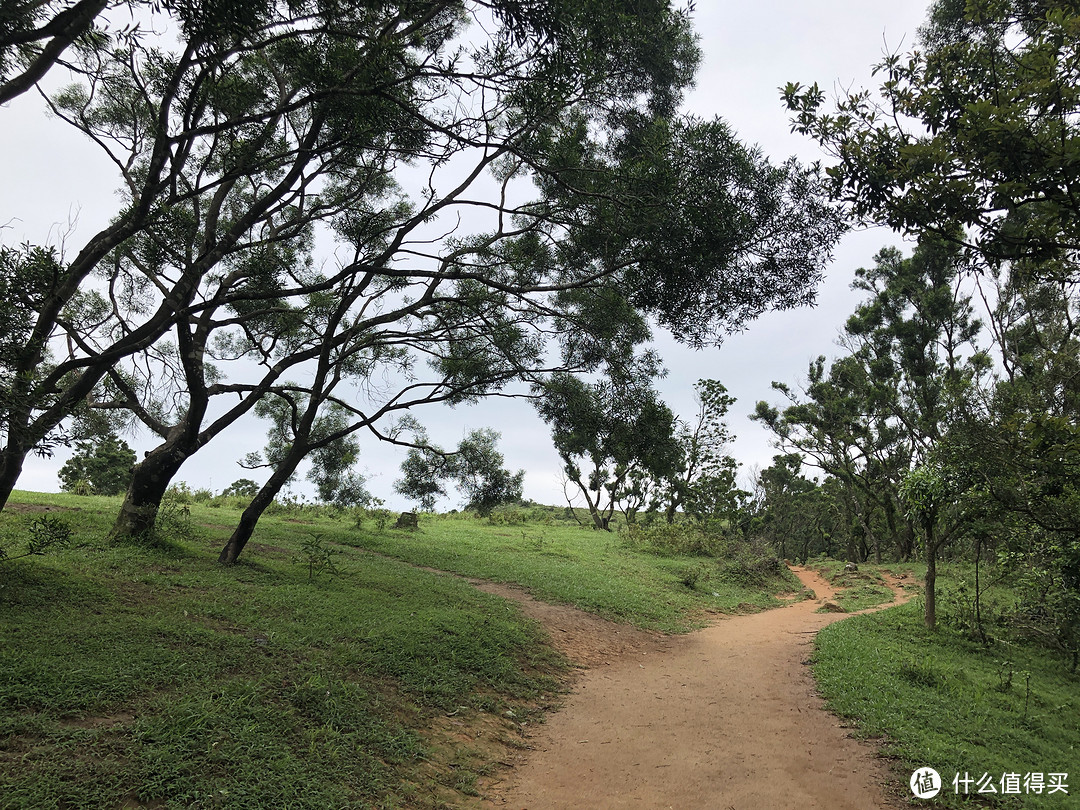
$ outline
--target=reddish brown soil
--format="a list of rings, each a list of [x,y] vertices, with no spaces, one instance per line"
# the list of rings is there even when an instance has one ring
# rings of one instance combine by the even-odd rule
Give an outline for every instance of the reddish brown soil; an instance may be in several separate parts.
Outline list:
[[[834,716],[825,711],[806,664],[815,632],[846,614],[814,612],[836,594],[819,574],[795,567],[795,574],[819,597],[770,611],[725,619],[704,630],[683,636],[663,636],[616,625],[567,607],[547,605],[505,586],[482,585],[487,590],[514,598],[547,627],[556,645],[585,669],[561,710],[531,732],[530,746],[508,770],[484,786],[485,806],[518,810],[602,810],[608,808],[706,808],[718,810],[866,810],[898,807],[899,778],[890,775],[870,744],[853,739]]]

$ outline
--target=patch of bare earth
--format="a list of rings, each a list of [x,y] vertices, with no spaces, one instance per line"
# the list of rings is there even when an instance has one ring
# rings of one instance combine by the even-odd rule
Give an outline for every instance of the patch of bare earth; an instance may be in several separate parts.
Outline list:
[[[706,629],[684,636],[665,636],[616,625],[565,606],[551,606],[531,598],[519,589],[487,584],[478,587],[522,602],[526,613],[545,624],[556,646],[584,669],[562,708],[542,726],[530,726],[525,741],[531,749],[507,755],[509,768],[482,783],[483,807],[528,810],[630,808],[715,808],[719,810],[865,810],[901,807],[889,794],[890,775],[872,745],[851,738],[839,720],[825,710],[806,663],[816,631],[845,616],[814,611],[836,594],[819,574],[794,567],[796,575],[817,597],[765,612],[727,618]],[[900,601],[908,597],[894,587]]]
[[[4,507],[6,511],[13,513],[44,513],[59,512],[80,511],[78,507],[69,507],[30,503],[17,503],[9,502]]]

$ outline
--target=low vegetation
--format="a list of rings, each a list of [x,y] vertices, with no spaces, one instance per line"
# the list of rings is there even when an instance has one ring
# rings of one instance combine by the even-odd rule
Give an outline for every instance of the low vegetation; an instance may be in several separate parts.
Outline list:
[[[1065,808],[1080,789],[1073,783],[1066,793],[1049,794],[1050,773],[1065,773],[1075,783],[1080,739],[1080,678],[1071,671],[1068,657],[1031,643],[1007,621],[1016,609],[1011,603],[1021,594],[999,581],[987,588],[980,600],[981,625],[976,621],[971,566],[946,566],[938,605],[939,621],[935,631],[924,627],[922,597],[895,609],[859,616],[828,626],[817,635],[813,670],[830,708],[855,724],[861,734],[882,740],[884,755],[895,758],[897,772],[906,777],[917,768],[932,767],[940,774],[945,785],[934,806],[960,807],[989,802],[1000,807]],[[1047,786],[1040,794],[1024,787],[1028,774],[1040,774]],[[1019,774],[1015,792],[1004,794],[1002,780],[1009,774]],[[985,792],[987,774],[996,793]],[[982,571],[984,578],[993,580],[993,572]],[[856,594],[866,585],[855,585]]]
[[[44,517],[67,537],[29,558],[0,562],[0,727],[0,807],[377,808],[471,806],[480,780],[509,747],[521,746],[520,731],[558,698],[568,669],[537,627],[506,601],[481,593],[463,580],[388,557],[524,585],[538,594],[648,627],[677,630],[698,625],[707,611],[752,609],[774,603],[769,594],[789,587],[768,564],[735,566],[701,555],[644,553],[623,536],[583,529],[557,509],[503,510],[484,520],[470,514],[421,518],[418,530],[394,529],[390,513],[278,504],[262,522],[243,563],[230,567],[218,565],[215,555],[244,497],[213,498],[197,490],[177,488],[162,511],[154,544],[120,545],[106,539],[118,498],[20,493],[0,515],[0,547],[25,548],[29,530]],[[690,566],[702,572],[686,582]]]
[[[733,613],[779,606],[774,594],[797,586],[797,581],[774,556],[747,551],[734,554],[735,544],[722,540],[713,548],[689,547],[681,540],[656,543],[635,532],[610,533],[583,528],[562,509],[500,510],[485,522],[468,513],[438,517],[422,515],[417,533],[380,532],[351,534],[346,541],[367,549],[418,564],[467,576],[521,584],[541,599],[570,604],[610,619],[665,632],[683,632],[704,625],[710,613]],[[650,536],[663,537],[663,529]]]
[[[895,573],[886,567],[867,565],[856,566],[836,560],[821,560],[810,563],[809,567],[817,571],[829,581],[839,591],[834,602],[846,612],[852,613],[892,602],[894,598],[894,591],[886,584],[885,575]],[[901,577],[900,586],[918,587],[911,569],[925,569],[924,565],[899,564],[894,566],[896,575]]]

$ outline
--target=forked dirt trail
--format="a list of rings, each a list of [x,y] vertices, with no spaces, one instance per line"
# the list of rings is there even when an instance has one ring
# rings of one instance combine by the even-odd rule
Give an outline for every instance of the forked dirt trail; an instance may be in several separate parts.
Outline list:
[[[562,640],[571,658],[589,667],[576,683],[564,707],[533,732],[532,748],[509,773],[487,786],[485,806],[521,810],[601,810],[608,808],[742,810],[865,810],[901,807],[882,790],[889,777],[869,745],[852,739],[821,703],[806,665],[815,631],[845,615],[814,612],[832,589],[817,573],[796,568],[794,573],[820,597],[762,613],[729,618],[687,636],[660,636],[613,625],[571,610],[534,603],[525,609],[546,624],[557,644]]]

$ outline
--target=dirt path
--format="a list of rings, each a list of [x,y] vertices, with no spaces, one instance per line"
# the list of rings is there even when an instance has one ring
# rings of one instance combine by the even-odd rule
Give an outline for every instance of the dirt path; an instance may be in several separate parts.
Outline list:
[[[547,605],[499,585],[485,588],[524,602],[526,611],[545,624],[555,641],[573,660],[587,667],[562,709],[534,731],[529,750],[508,774],[486,786],[486,807],[520,810],[601,810],[605,808],[744,810],[865,810],[901,807],[882,790],[889,776],[869,745],[850,738],[837,719],[825,711],[806,665],[814,632],[846,615],[814,612],[833,589],[815,572],[794,568],[796,575],[820,597],[771,611],[726,619],[704,630],[685,636],[662,636],[611,624],[570,608]]]

